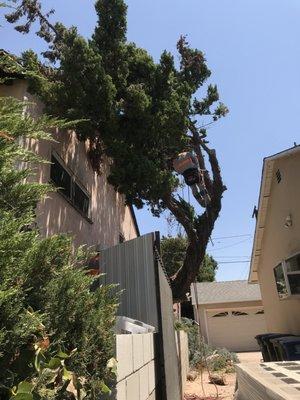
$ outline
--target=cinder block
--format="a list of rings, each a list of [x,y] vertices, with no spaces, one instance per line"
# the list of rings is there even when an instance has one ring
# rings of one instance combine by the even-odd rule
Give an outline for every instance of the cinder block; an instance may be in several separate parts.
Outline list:
[[[153,360],[148,364],[148,368],[149,384],[149,393],[150,393],[154,390],[156,385],[155,374],[155,361]]]
[[[116,387],[116,400],[126,400],[126,380],[123,380],[117,384]]]
[[[132,335],[133,343],[133,365],[134,371],[135,371],[141,368],[144,364],[144,357],[143,352],[144,354],[143,345],[143,335],[141,334],[134,334]]]
[[[149,395],[149,379],[148,364],[141,369],[139,370],[140,382],[140,400],[147,400],[147,399]]]
[[[146,364],[151,361],[151,339],[153,339],[153,335],[148,333],[147,334],[143,334],[143,338],[144,358],[144,364]]]
[[[116,358],[118,362],[117,367],[117,380],[118,382],[133,373],[133,359],[132,338],[132,334],[124,334],[122,335],[116,335]]]
[[[150,351],[151,359],[154,359],[154,336],[152,333],[148,335],[150,335]]]
[[[127,378],[126,379],[126,396],[127,400],[141,400],[139,399],[140,393],[139,372],[140,371],[138,371]]]

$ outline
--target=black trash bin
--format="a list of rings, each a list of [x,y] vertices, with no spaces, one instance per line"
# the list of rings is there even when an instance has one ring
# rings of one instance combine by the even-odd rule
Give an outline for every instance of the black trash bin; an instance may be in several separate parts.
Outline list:
[[[276,355],[276,361],[282,361],[284,360],[283,355],[282,347],[281,346],[280,341],[285,339],[289,339],[292,337],[290,336],[282,336],[284,337],[280,337],[270,338],[270,341],[273,347],[274,351]]]
[[[283,337],[288,337],[293,335],[286,333],[279,334],[281,333],[274,333],[262,338],[264,345],[267,349],[267,350],[269,357],[269,361],[278,361],[276,353],[272,343],[271,344],[271,339],[273,339]]]
[[[293,361],[300,360],[300,336],[291,336],[287,337],[283,337],[277,340],[278,344],[276,344],[277,350],[280,354],[281,358],[281,360],[286,361]]]
[[[260,350],[262,354],[264,362],[272,361],[270,359],[270,357],[268,351],[268,349],[264,342],[263,343],[263,338],[274,335],[274,333],[263,333],[265,334],[260,334],[255,336],[255,338],[260,348]]]

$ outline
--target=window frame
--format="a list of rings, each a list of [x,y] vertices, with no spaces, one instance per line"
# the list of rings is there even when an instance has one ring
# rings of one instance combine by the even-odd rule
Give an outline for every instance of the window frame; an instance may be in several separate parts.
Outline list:
[[[258,310],[257,313],[256,311],[254,315],[264,315],[265,313],[264,309],[260,309],[262,310]]]
[[[52,152],[51,154],[50,165],[50,181],[57,189],[58,187],[58,192],[65,198],[69,201],[71,201],[72,197],[72,178],[73,174],[71,171],[65,164],[61,158],[56,152]],[[64,192],[64,187],[59,186],[51,177],[52,168],[54,164],[52,161],[53,157],[55,160],[65,172],[69,175],[70,179],[70,196],[69,196],[65,193]]]
[[[125,236],[122,232],[119,232],[119,244],[121,244],[125,242],[126,241]]]
[[[244,311],[236,310],[232,310],[231,312],[231,316],[234,317],[240,317],[249,316],[249,313],[248,313]]]
[[[229,311],[218,311],[220,312],[215,313],[217,314],[211,315],[211,318],[221,318],[226,317],[226,318],[230,316]]]
[[[273,269],[273,273],[275,282],[275,285],[279,300],[283,300],[289,297],[290,295],[290,293],[289,288],[287,284],[287,279],[284,264],[284,262],[282,261],[276,265]],[[287,294],[281,294],[278,289],[276,273],[275,272],[278,267],[281,267],[282,269],[283,276],[284,282],[287,292]]]
[[[91,224],[93,223],[91,216],[91,196],[87,190],[75,174],[66,164],[59,154],[55,151],[51,151],[51,160],[53,156],[55,159],[65,171],[69,174],[71,178],[70,197],[69,197],[60,190],[56,191],[83,217]],[[75,183],[88,198],[88,209],[87,213],[81,210],[75,203],[75,198],[74,200],[75,192]],[[51,178],[51,169],[53,164],[52,161],[50,163],[50,176],[49,181],[54,187],[59,188],[55,182]]]
[[[87,218],[89,218],[90,212],[91,197],[90,195],[84,186],[79,182],[78,178],[75,177],[75,174],[72,180],[72,202],[75,208],[83,215]],[[75,183],[85,195],[88,199],[88,208],[87,213],[86,213],[78,207],[75,203]]]
[[[300,252],[299,251],[295,253],[294,253],[286,258],[284,259],[273,268],[275,283],[276,290],[280,301],[288,299],[292,297],[293,298],[300,298],[300,292],[299,294],[295,294],[291,293],[290,283],[288,277],[290,275],[300,275],[300,267],[299,265],[299,270],[295,271],[287,271],[287,261],[297,256],[300,256]],[[275,272],[275,269],[280,265],[282,265],[283,272],[285,284],[287,289],[287,295],[283,297],[280,297],[279,294],[277,287]]]

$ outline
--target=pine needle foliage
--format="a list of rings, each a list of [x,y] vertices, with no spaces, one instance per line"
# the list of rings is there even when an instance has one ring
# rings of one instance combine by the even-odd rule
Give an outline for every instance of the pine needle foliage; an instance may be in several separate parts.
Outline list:
[[[111,374],[107,367],[107,361],[112,357],[113,341],[112,330],[117,302],[111,286],[101,286],[94,291],[89,290],[94,280],[82,270],[87,256],[81,248],[74,254],[71,237],[58,235],[42,239],[34,224],[36,203],[51,190],[49,186],[32,182],[28,179],[33,173],[28,163],[28,168],[19,168],[20,162],[42,162],[38,157],[19,144],[21,139],[28,138],[49,139],[52,126],[65,127],[65,122],[45,116],[34,119],[23,110],[30,105],[13,99],[0,99],[0,398],[4,400],[9,399],[76,399],[75,393],[81,393],[81,398],[92,399],[98,398]],[[50,360],[46,367],[46,360]]]
[[[89,145],[89,157],[94,170],[101,174],[104,159],[110,159],[108,182],[126,198],[127,203],[140,208],[147,206],[156,217],[168,209],[184,228],[188,241],[188,245],[183,265],[172,284],[173,298],[185,301],[185,294],[189,291],[190,283],[194,281],[205,256],[206,247],[221,209],[223,193],[226,189],[215,150],[210,148],[208,128],[228,113],[228,108],[220,101],[217,86],[210,83],[211,72],[202,51],[189,45],[186,37],[182,35],[177,42],[177,59],[169,52],[164,50],[157,62],[146,50],[127,40],[127,6],[125,0],[95,0],[97,20],[93,35],[89,38],[82,37],[75,26],[68,27],[54,20],[53,10],[44,11],[41,0],[11,0],[14,9],[7,9],[6,19],[18,32],[25,34],[37,27],[36,34],[47,42],[47,48],[40,59],[32,50],[26,51],[18,61],[24,69],[29,80],[29,90],[44,102],[46,112],[61,118],[73,119],[78,118],[86,120],[75,129],[79,140],[86,140]],[[181,152],[193,150],[196,154],[211,201],[203,211],[200,207],[196,210],[183,199],[177,198],[181,179],[174,173],[173,162]]]
[[[161,246],[162,258],[166,271],[170,278],[173,278],[183,265],[185,255],[188,244],[186,236],[178,236],[174,237],[168,236],[167,237],[163,236],[161,242]],[[196,279],[197,282],[211,282],[215,281],[215,278],[218,267],[218,265],[214,258],[208,254],[206,254],[199,269]]]

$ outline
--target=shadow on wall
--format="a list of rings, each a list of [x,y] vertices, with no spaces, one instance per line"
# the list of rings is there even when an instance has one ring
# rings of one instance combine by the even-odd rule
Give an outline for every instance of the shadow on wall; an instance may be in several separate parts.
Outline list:
[[[81,214],[58,193],[52,193],[37,206],[37,221],[43,236],[59,233],[71,233],[74,237],[75,246],[82,244],[92,245],[99,244],[103,247],[111,246],[119,243],[119,233],[123,234],[126,240],[136,237],[135,226],[130,222],[131,216],[124,204],[124,197],[116,193],[112,186],[107,183],[107,178],[109,166],[107,161],[104,167],[103,174],[99,176],[93,172],[87,156],[87,143],[79,142],[74,132],[56,131],[52,134],[56,141],[52,142],[46,141],[27,140],[22,144],[36,152],[45,160],[50,161],[52,150],[56,151],[76,176],[91,197],[90,207],[92,224],[85,219]],[[33,103],[26,108],[28,112],[35,117],[43,113],[43,104],[34,96],[27,92],[27,81],[17,79],[11,86],[0,85],[0,96],[11,96],[21,100],[27,100]],[[34,174],[30,180],[48,184],[50,176],[50,164],[34,165]],[[26,167],[25,162],[22,166]]]
[[[129,228],[128,232],[123,232],[123,226],[125,226],[126,208],[124,202],[124,197],[116,192],[112,186],[108,184],[107,179],[109,168],[108,160],[103,166],[103,171],[101,175],[97,175],[93,170],[90,164],[87,154],[87,143],[77,141],[75,132],[57,132],[53,134],[55,142],[41,141],[32,140],[28,142],[28,146],[45,160],[50,161],[52,152],[55,151],[62,159],[70,170],[90,195],[90,215],[91,221],[89,221],[76,210],[60,193],[51,193],[37,206],[37,219],[42,235],[46,236],[58,233],[65,233],[72,234],[75,246],[86,244],[90,246],[98,244],[104,247],[115,245],[119,242],[119,233],[124,234],[126,240],[133,237]],[[50,162],[35,169],[35,179],[42,183],[48,183],[50,180]]]

